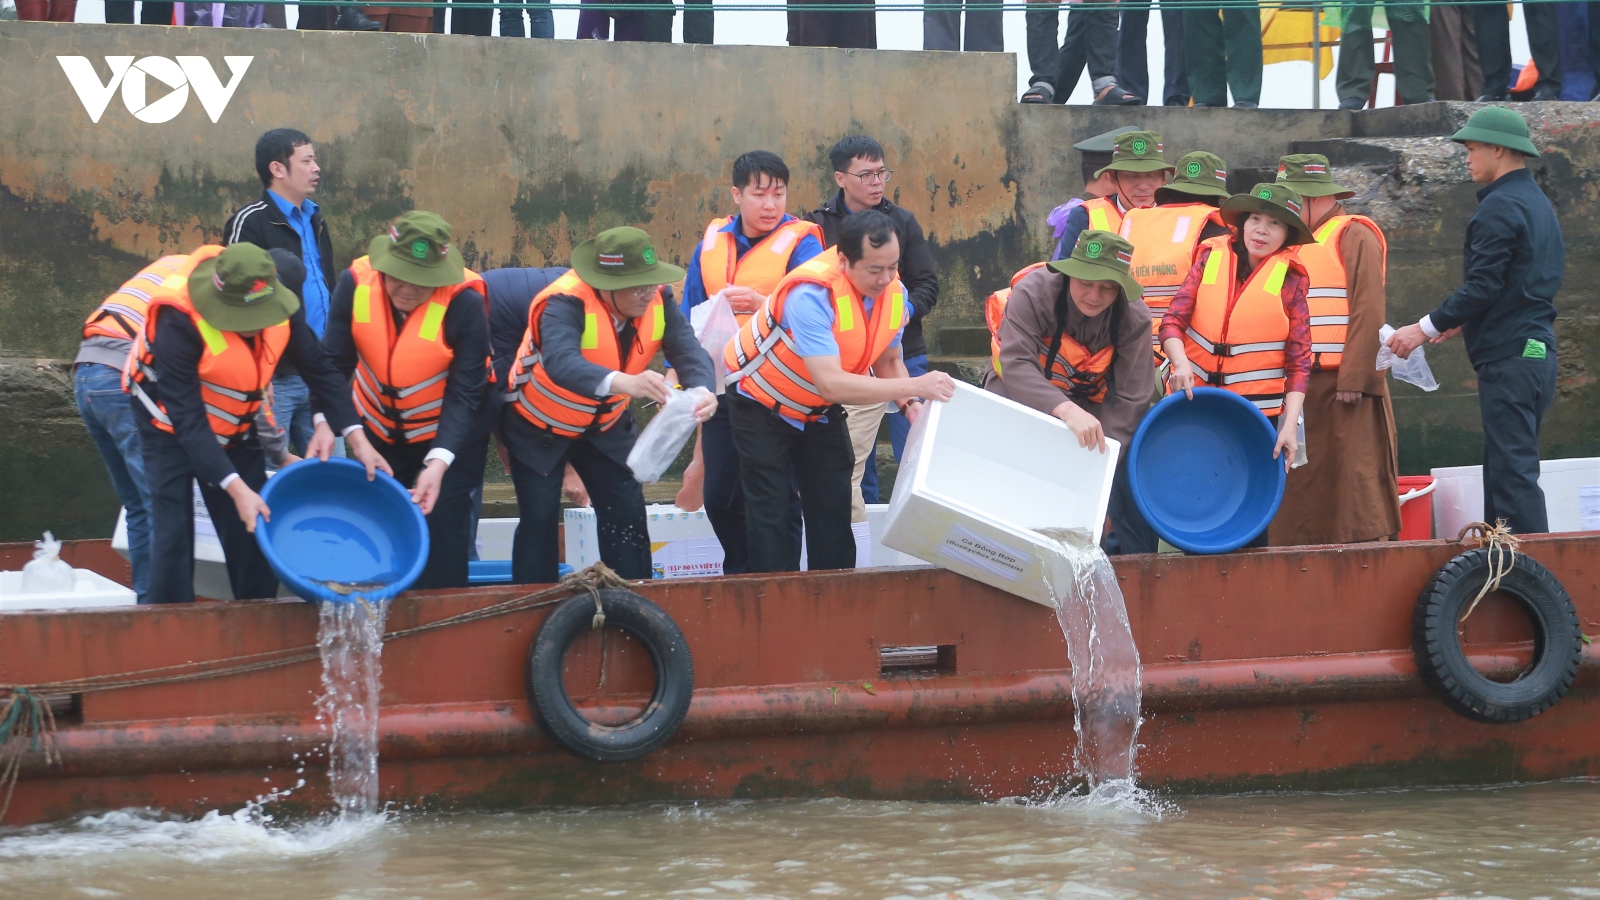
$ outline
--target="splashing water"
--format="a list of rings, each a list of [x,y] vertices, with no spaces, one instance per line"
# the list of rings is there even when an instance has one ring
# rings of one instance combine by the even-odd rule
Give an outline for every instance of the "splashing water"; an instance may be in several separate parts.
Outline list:
[[[1154,801],[1136,785],[1136,739],[1141,720],[1142,669],[1116,575],[1106,555],[1082,531],[1044,528],[1039,532],[1053,541],[1053,554],[1045,560],[1046,581],[1067,646],[1071,668],[1075,735],[1074,766],[1087,782],[1088,799],[1097,805],[1127,805],[1146,812],[1156,811]]]
[[[378,727],[382,640],[388,604],[359,601],[321,604],[318,645],[323,666],[322,676],[323,692],[317,699],[318,718],[331,733],[328,750],[330,787],[340,816],[371,816],[378,812]]]

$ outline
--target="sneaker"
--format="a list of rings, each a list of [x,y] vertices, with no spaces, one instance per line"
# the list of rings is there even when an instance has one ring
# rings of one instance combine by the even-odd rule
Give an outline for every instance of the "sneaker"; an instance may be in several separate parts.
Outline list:
[[[1365,107],[1366,103],[1365,98],[1353,97],[1352,98],[1342,99],[1339,103],[1339,109],[1349,111],[1359,111]]]
[[[1233,104],[1233,108],[1240,109],[1254,109],[1258,108],[1258,103],[1254,101],[1244,100],[1236,100]]]

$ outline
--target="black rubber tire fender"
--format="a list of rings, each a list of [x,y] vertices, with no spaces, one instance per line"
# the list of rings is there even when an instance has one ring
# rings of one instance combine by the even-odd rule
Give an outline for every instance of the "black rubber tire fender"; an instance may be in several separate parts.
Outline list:
[[[1478,722],[1496,724],[1520,722],[1544,712],[1561,699],[1576,678],[1582,647],[1579,619],[1573,602],[1560,581],[1541,564],[1520,552],[1498,588],[1519,601],[1529,611],[1534,633],[1534,656],[1531,666],[1515,681],[1503,683],[1488,679],[1468,665],[1458,634],[1458,619],[1485,583],[1490,571],[1490,550],[1481,548],[1457,555],[1432,578],[1417,601],[1413,618],[1413,648],[1420,676],[1450,709]]]
[[[646,756],[671,738],[688,714],[693,691],[693,665],[688,643],[672,618],[656,604],[634,593],[614,587],[598,591],[606,627],[617,627],[641,642],[649,654],[655,675],[655,691],[642,714],[618,726],[591,722],[578,712],[565,688],[562,675],[565,656],[573,641],[592,627],[596,601],[586,592],[569,598],[549,614],[529,647],[526,671],[528,697],[534,716],[561,746],[574,755],[599,762],[619,762]]]

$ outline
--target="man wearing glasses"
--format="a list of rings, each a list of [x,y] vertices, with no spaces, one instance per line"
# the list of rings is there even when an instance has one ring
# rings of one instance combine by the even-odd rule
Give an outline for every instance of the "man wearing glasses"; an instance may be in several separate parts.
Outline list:
[[[892,175],[880,144],[866,135],[849,135],[834,145],[829,155],[840,192],[806,217],[822,228],[826,247],[837,245],[841,226],[849,216],[871,209],[888,215],[896,230],[900,247],[899,272],[913,310],[902,337],[902,352],[908,376],[914,378],[930,371],[921,323],[938,301],[939,283],[930,248],[914,215],[885,198],[885,188]],[[865,521],[864,503],[878,503],[875,440],[888,404],[881,403],[864,406],[845,405],[855,457],[853,522]],[[894,455],[899,461],[911,421],[898,410],[888,417]]]

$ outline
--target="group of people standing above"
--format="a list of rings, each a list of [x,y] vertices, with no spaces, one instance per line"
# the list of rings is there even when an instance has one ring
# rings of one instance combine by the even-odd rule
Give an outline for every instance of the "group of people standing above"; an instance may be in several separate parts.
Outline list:
[[[632,227],[611,228],[574,248],[569,269],[467,270],[449,223],[431,212],[402,214],[348,268],[336,271],[326,225],[314,200],[321,173],[309,137],[286,128],[266,133],[256,147],[264,197],[230,217],[222,244],[159,259],[132,277],[89,316],[75,367],[80,409],[127,510],[130,553],[139,602],[192,601],[193,481],[212,514],[236,597],[272,596],[278,584],[253,538],[268,466],[343,453],[404,483],[427,518],[431,549],[418,587],[465,587],[491,435],[515,487],[521,519],[513,543],[513,581],[554,582],[562,495],[584,494],[596,510],[601,558],[626,579],[652,577],[643,489],[626,463],[637,436],[632,401],[667,402],[677,388],[707,389],[694,411],[702,429],[679,503],[704,507],[725,551],[725,573],[798,571],[803,540],[812,570],[854,567],[853,521],[863,521],[880,422],[889,414],[896,456],[923,405],[953,396],[952,378],[929,368],[920,325],[939,297],[931,250],[914,216],[883,197],[892,173],[881,145],[861,135],[841,139],[830,155],[839,192],[803,219],[787,213],[788,166],[774,153],[753,150],[734,160],[730,192],[735,214],[710,221],[684,269],[661,260],[649,234]],[[1128,439],[1159,396],[1209,384],[1242,394],[1278,423],[1274,456],[1290,465],[1302,415],[1311,463],[1294,471],[1269,539],[1278,545],[1387,539],[1399,533],[1395,429],[1386,384],[1375,363],[1384,319],[1386,246],[1378,225],[1339,206],[1351,193],[1335,183],[1322,156],[1285,156],[1274,181],[1230,196],[1222,159],[1197,150],[1169,164],[1159,133],[1127,129],[1083,143],[1088,193],[1051,214],[1059,239],[1053,260],[1028,267],[988,301],[994,356],[984,387],[1061,420],[1085,448]],[[1486,508],[1522,531],[1543,530],[1536,432],[1554,390],[1553,300],[1561,272],[1559,226],[1521,162],[1534,151],[1520,116],[1489,108],[1459,133],[1485,201],[1468,232],[1467,285],[1389,342],[1398,355],[1463,330],[1484,386]],[[1113,554],[1156,550],[1118,463],[1106,547]],[[694,324],[720,312],[737,323],[730,340]]]

